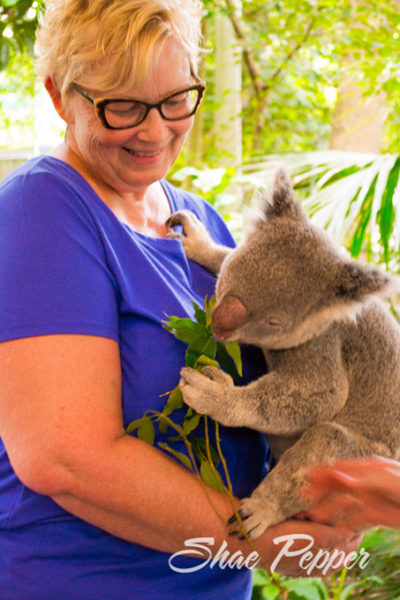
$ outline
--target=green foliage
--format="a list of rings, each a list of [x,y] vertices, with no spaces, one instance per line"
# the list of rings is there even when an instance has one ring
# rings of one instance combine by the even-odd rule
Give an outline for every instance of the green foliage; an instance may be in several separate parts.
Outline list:
[[[362,568],[358,566],[324,578],[302,578],[294,579],[275,575],[273,580],[264,570],[257,570],[254,574],[254,583],[252,600],[313,600],[346,600],[350,599],[375,600],[399,600],[400,596],[400,532],[392,530],[373,529],[366,533],[360,547],[369,553],[371,558],[367,565]]]
[[[304,2],[297,0],[244,0],[240,22],[245,38],[241,43],[253,58],[258,70],[256,82],[243,61],[243,150],[245,162],[251,157],[278,152],[309,151],[326,147],[331,125],[338,83],[347,77],[364,85],[365,94],[370,96],[383,91],[386,95],[388,114],[385,130],[384,149],[394,153],[399,151],[400,80],[399,76],[398,39],[400,32],[400,14],[395,0],[357,0],[316,0]],[[204,23],[206,46],[210,51],[205,57],[202,73],[208,87],[202,110],[204,124],[202,140],[203,148],[201,157],[186,156],[186,160],[201,165],[215,166],[224,152],[216,149],[213,128],[215,111],[224,100],[215,96],[214,87],[215,69],[215,15],[220,14],[232,17],[228,0],[205,0],[206,13]],[[23,52],[26,62],[33,46],[34,32],[41,7],[41,0],[0,0],[0,69],[5,67],[15,55]]]
[[[198,414],[191,408],[187,408],[182,423],[172,421],[171,414],[185,407],[179,385],[170,392],[162,413],[155,411],[147,411],[142,417],[130,423],[126,430],[127,434],[136,433],[138,438],[152,445],[155,443],[155,427],[158,426],[160,433],[166,434],[169,429],[173,429],[176,435],[168,437],[167,442],[158,442],[158,446],[198,475],[207,485],[221,492],[228,493],[230,489],[230,481],[223,456],[219,446],[219,432],[218,425],[214,423],[217,450],[210,444],[209,427],[213,420]],[[213,296],[210,300],[205,299],[203,309],[193,302],[194,319],[171,316],[164,322],[164,328],[180,340],[186,343],[185,364],[200,371],[206,365],[219,366],[219,359],[224,369],[235,379],[242,375],[242,366],[240,349],[236,341],[224,344],[215,341],[211,328],[211,313],[216,301]],[[183,453],[174,447],[175,442],[184,442],[187,453]],[[221,462],[224,467],[226,485],[216,468]],[[198,428],[202,422],[206,438],[199,437]]]
[[[273,155],[245,166],[244,173],[253,174],[255,182],[264,183],[269,180],[277,162],[284,163],[291,174],[295,187],[302,198],[304,207],[314,222],[326,229],[333,239],[346,247],[352,256],[356,258],[361,255],[371,262],[382,263],[391,271],[400,271],[400,154],[386,154],[380,155],[332,151],[321,151],[308,153]]]
[[[400,32],[400,15],[396,1],[365,0],[354,2],[350,0],[316,0],[312,2],[300,2],[296,0],[252,0],[243,2],[241,25],[246,39],[242,43],[245,50],[249,50],[259,71],[257,82],[243,66],[243,148],[245,162],[257,154],[294,151],[309,151],[326,147],[330,129],[338,84],[345,78],[359,82],[364,88],[367,97],[385,91],[388,107],[388,115],[385,132],[385,150],[399,152],[398,120],[400,99],[398,40]],[[206,114],[205,127],[208,142],[212,141],[213,112],[220,99],[215,97],[213,83],[215,71],[214,54],[210,52],[205,59],[204,74],[208,87],[203,109]],[[210,49],[214,43],[213,19],[216,13],[230,15],[227,0],[207,1],[207,45]],[[204,161],[211,165],[219,158],[213,146],[205,143]]]
[[[37,0],[0,0],[0,70],[4,69],[16,54],[29,52],[32,56],[35,37],[35,33],[38,21],[38,17],[43,7],[41,1]]]

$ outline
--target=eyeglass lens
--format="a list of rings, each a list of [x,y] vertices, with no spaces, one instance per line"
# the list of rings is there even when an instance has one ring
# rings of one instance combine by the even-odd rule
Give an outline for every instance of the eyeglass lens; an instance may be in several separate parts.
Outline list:
[[[144,102],[123,100],[108,102],[104,108],[104,116],[109,126],[117,128],[131,127],[143,120],[147,110],[147,106]],[[194,112],[199,95],[199,89],[191,89],[191,90],[180,92],[166,99],[161,103],[160,108],[161,113],[164,118],[170,120],[179,120],[189,116]]]

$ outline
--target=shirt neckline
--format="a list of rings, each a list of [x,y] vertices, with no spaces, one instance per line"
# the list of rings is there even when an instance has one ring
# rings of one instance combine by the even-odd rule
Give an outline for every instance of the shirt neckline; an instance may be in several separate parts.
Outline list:
[[[87,180],[73,166],[59,158],[51,155],[44,155],[37,158],[47,161],[61,164],[63,168],[70,172],[89,189],[90,193],[101,206],[107,212],[122,226],[136,236],[148,242],[160,243],[164,244],[167,243],[171,246],[173,242],[180,244],[181,241],[173,238],[149,236],[137,231],[130,225],[121,221],[97,193]],[[160,181],[161,186],[166,196],[172,214],[180,208],[177,205],[175,196],[171,191],[169,183],[163,178]]]

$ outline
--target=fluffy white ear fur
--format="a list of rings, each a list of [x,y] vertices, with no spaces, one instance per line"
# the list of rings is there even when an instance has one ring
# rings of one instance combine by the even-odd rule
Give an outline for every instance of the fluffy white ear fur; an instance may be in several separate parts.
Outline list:
[[[261,215],[260,212],[249,207],[245,207],[243,210],[244,222],[243,230],[246,238],[256,230],[265,221]]]
[[[388,282],[384,289],[378,295],[381,297],[390,297],[397,294],[400,294],[400,275],[388,273]]]

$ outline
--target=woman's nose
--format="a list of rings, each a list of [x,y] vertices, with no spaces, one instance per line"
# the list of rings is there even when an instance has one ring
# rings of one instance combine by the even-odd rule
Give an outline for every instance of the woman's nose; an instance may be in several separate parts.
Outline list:
[[[166,120],[162,117],[160,113],[156,108],[152,108],[148,113],[144,121],[138,126],[139,130],[137,133],[137,138],[143,141],[147,141],[152,142],[160,140],[165,137],[168,125]]]

